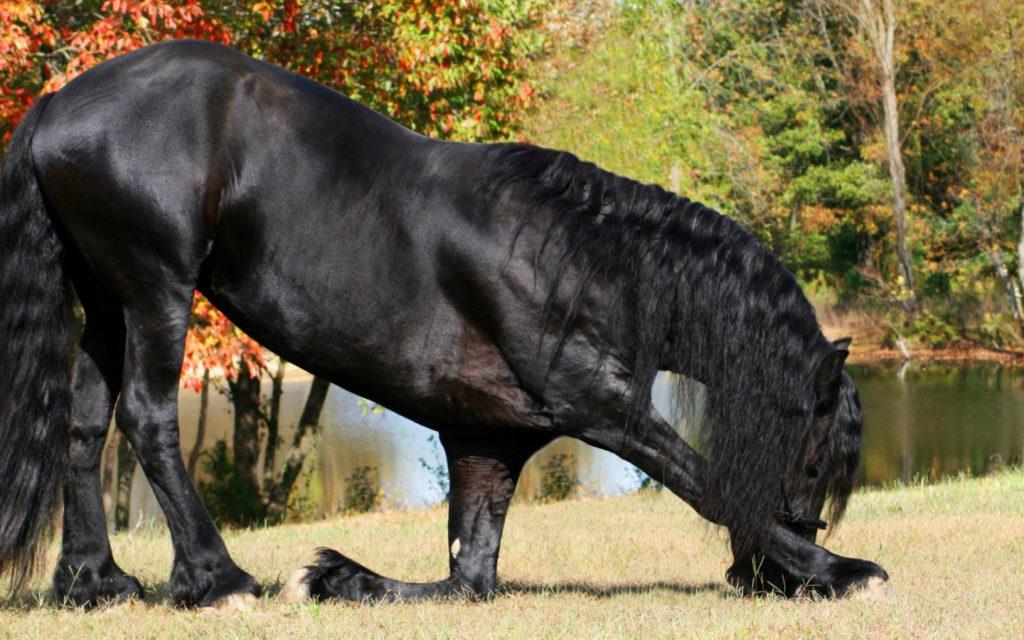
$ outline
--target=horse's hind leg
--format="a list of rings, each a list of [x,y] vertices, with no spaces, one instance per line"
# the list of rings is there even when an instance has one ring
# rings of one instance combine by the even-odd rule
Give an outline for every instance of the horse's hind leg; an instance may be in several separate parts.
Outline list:
[[[86,325],[76,352],[73,371],[72,419],[68,467],[64,485],[63,531],[61,553],[53,583],[57,603],[90,606],[103,602],[143,596],[142,588],[136,579],[125,574],[113,560],[106,527],[106,521],[102,499],[99,470],[102,453],[121,380],[125,334],[120,307],[84,278],[75,281],[75,287],[86,313]]]
[[[187,330],[192,292],[191,286],[178,285],[167,290],[138,293],[125,308],[126,342],[125,366],[121,400],[117,408],[118,425],[129,439],[166,517],[174,546],[174,561],[169,589],[173,601],[190,606],[217,606],[241,601],[260,595],[260,586],[233,562],[220,535],[190,481],[180,452],[177,397],[185,334]]]
[[[463,596],[484,598],[492,594],[496,585],[496,570],[503,525],[519,474],[528,458],[550,440],[550,436],[530,437],[491,442],[467,441],[441,435],[448,461],[451,486],[448,533],[450,576],[442,580],[430,583],[407,583],[384,577],[332,550],[320,550],[316,563],[297,572],[283,589],[281,597],[292,602],[310,596],[318,600],[335,599],[373,602],[394,600],[411,601],[440,597]]]

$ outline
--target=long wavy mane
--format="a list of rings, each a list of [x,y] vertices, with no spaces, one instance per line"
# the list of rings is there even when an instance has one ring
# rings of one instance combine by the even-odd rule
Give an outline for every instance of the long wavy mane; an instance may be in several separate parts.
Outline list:
[[[495,145],[486,183],[493,200],[515,188],[515,201],[529,200],[520,227],[540,218],[548,225],[543,245],[560,247],[549,301],[566,296],[560,281],[572,266],[576,290],[568,293],[568,312],[562,316],[561,342],[569,335],[587,287],[595,281],[619,284],[619,294],[606,311],[636,330],[633,388],[628,398],[634,418],[648,411],[652,381],[670,348],[677,372],[704,383],[706,392],[696,446],[710,458],[704,503],[711,520],[729,527],[736,551],[747,552],[763,542],[769,520],[782,503],[785,478],[802,452],[810,424],[814,371],[831,346],[822,334],[812,308],[795,279],[779,260],[736,222],[704,206],[653,185],[647,185],[612,174],[569,154],[520,144]],[[851,481],[834,482],[833,504],[844,505]],[[845,464],[829,470],[845,471]]]

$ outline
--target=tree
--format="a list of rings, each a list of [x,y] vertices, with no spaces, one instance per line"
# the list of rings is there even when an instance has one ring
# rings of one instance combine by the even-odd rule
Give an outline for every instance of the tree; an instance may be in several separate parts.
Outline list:
[[[908,246],[907,229],[907,184],[900,132],[900,120],[896,84],[896,34],[898,19],[893,0],[843,0],[842,5],[854,19],[859,33],[873,55],[877,82],[882,94],[882,122],[892,194],[892,212],[897,234],[897,253],[902,286],[908,311],[914,300],[914,282],[912,262]]]
[[[976,35],[972,43],[985,63],[974,66],[965,80],[974,91],[977,112],[970,134],[974,152],[965,167],[965,198],[975,213],[981,233],[981,249],[991,256],[997,277],[1007,292],[1008,301],[1022,337],[1024,337],[1024,310],[1020,293],[1024,285],[1024,68],[1018,48],[1024,19],[1024,11],[1019,3],[1002,0],[989,0],[971,30]],[[1017,271],[1013,275],[1003,254],[1008,247],[1012,252],[1016,244]]]

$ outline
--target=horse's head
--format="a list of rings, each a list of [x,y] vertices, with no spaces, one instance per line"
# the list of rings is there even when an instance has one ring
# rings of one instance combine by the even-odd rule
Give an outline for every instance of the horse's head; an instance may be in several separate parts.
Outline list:
[[[850,338],[833,342],[833,350],[824,356],[818,366],[814,380],[814,399],[809,429],[801,452],[787,470],[784,486],[784,503],[780,515],[789,527],[810,541],[814,541],[818,529],[824,529],[826,523],[820,519],[827,500],[830,504],[827,518],[834,525],[843,515],[858,470],[862,422],[861,408],[856,388],[851,377],[842,370],[848,353]]]

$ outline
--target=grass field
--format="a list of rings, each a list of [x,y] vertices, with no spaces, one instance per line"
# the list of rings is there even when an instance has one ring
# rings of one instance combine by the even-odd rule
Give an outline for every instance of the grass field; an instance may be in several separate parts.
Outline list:
[[[411,580],[434,580],[446,573],[445,510],[381,513],[338,518],[318,523],[227,533],[227,543],[237,561],[271,589],[252,611],[176,611],[166,601],[165,584],[171,562],[171,548],[165,531],[136,531],[114,537],[114,552],[122,567],[138,576],[151,592],[145,604],[132,604],[89,612],[60,608],[49,601],[42,578],[32,596],[0,611],[0,638],[170,638],[491,637],[815,638],[1024,638],[1024,472],[1016,471],[985,478],[860,493],[854,499],[847,519],[826,545],[839,553],[877,560],[891,573],[893,593],[883,600],[803,602],[738,598],[722,580],[728,560],[721,534],[709,529],[687,506],[667,493],[646,493],[622,498],[515,506],[509,516],[500,568],[505,592],[487,603],[431,603],[414,605],[278,604],[273,597],[282,581],[322,544],[338,548],[384,574]]]

